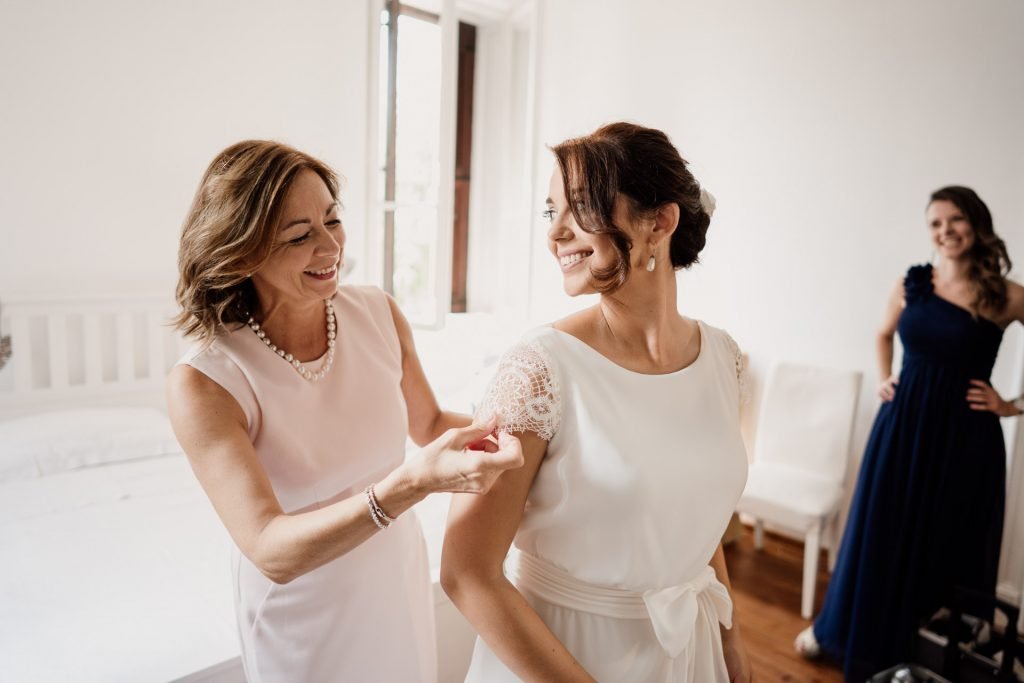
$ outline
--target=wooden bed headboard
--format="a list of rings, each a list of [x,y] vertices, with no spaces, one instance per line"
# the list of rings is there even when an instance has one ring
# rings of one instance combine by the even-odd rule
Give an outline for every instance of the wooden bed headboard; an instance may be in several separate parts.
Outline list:
[[[163,387],[166,374],[188,345],[168,324],[176,309],[170,298],[141,295],[121,295],[79,299],[4,300],[0,325],[3,336],[10,335],[12,355],[0,372],[0,419],[58,409],[120,405],[142,405],[163,408]]]

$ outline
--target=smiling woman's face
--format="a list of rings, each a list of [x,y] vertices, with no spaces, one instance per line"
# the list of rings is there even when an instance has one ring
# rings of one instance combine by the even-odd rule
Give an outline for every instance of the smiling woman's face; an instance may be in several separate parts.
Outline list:
[[[967,217],[954,202],[947,200],[937,200],[930,203],[927,208],[927,221],[932,239],[937,252],[947,259],[955,260],[967,254],[974,245],[975,239],[975,233]]]
[[[547,236],[549,249],[556,259],[562,272],[564,290],[571,296],[594,293],[598,291],[594,286],[592,272],[612,267],[616,264],[618,256],[612,240],[606,235],[589,233],[578,225],[572,212],[565,192],[561,170],[556,163],[549,184],[549,192],[544,215],[551,221]],[[616,200],[613,215],[614,224],[625,227],[630,224],[625,202],[621,196]]]
[[[345,235],[338,213],[338,206],[324,182],[316,172],[307,169],[300,172],[285,196],[275,234],[275,243],[272,254],[263,266],[251,276],[262,301],[269,299],[290,301],[324,300],[334,295],[338,285],[338,274],[345,242]]]

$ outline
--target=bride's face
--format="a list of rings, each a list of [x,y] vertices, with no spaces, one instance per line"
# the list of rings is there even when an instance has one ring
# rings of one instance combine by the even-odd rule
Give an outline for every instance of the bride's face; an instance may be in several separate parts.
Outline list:
[[[566,293],[573,296],[598,292],[593,283],[592,272],[614,266],[617,261],[616,248],[610,238],[605,235],[588,233],[579,226],[570,208],[563,184],[561,171],[556,163],[549,184],[549,192],[544,215],[551,222],[547,234],[549,249],[555,258],[563,275],[563,285]],[[613,219],[617,225],[628,225],[629,220],[624,201],[616,200]]]

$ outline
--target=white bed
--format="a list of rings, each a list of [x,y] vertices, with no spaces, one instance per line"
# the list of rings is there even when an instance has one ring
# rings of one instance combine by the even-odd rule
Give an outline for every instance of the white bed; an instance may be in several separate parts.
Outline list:
[[[0,489],[0,546],[8,559],[0,570],[0,660],[5,663],[0,679],[14,681],[175,681],[208,670],[225,670],[238,653],[232,607],[227,538],[181,456],[166,456],[51,475],[40,480],[7,482]]]
[[[150,297],[121,297],[84,301],[5,302],[0,328],[11,336],[13,355],[0,372],[0,544],[5,561],[0,563],[0,681],[242,681],[233,615],[227,536],[195,481],[162,411],[163,378],[183,347],[166,325],[170,303]]]
[[[12,337],[13,356],[0,371],[0,573],[0,683],[29,681],[128,682],[204,681],[230,683],[244,680],[238,653],[228,559],[230,541],[193,476],[172,435],[163,410],[163,378],[185,346],[166,326],[171,303],[151,296],[82,301],[5,302],[0,330]],[[480,390],[474,371],[493,361],[510,339],[509,329],[495,330],[466,316],[446,333],[418,334],[422,357],[446,405],[465,408],[465,400]],[[433,496],[417,507],[428,541],[434,575],[441,683],[462,681],[475,634],[436,585],[447,496]],[[465,350],[453,354],[452,343],[465,345]],[[460,324],[488,332],[483,337]]]

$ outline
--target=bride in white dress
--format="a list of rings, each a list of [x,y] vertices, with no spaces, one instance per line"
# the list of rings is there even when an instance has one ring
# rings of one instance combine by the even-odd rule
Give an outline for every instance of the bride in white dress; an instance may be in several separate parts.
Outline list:
[[[720,541],[746,481],[747,462],[739,431],[742,362],[738,346],[726,332],[677,313],[675,271],[695,263],[702,247],[713,207],[666,136],[659,131],[619,122],[552,148],[557,158],[547,206],[549,248],[560,264],[567,294],[602,293],[599,304],[529,334],[505,355],[479,411],[496,414],[501,429],[521,437],[526,466],[503,474],[485,497],[454,496],[442,560],[442,583],[452,600],[480,633],[466,681],[635,681],[711,683],[751,680],[750,666],[736,625]]]

